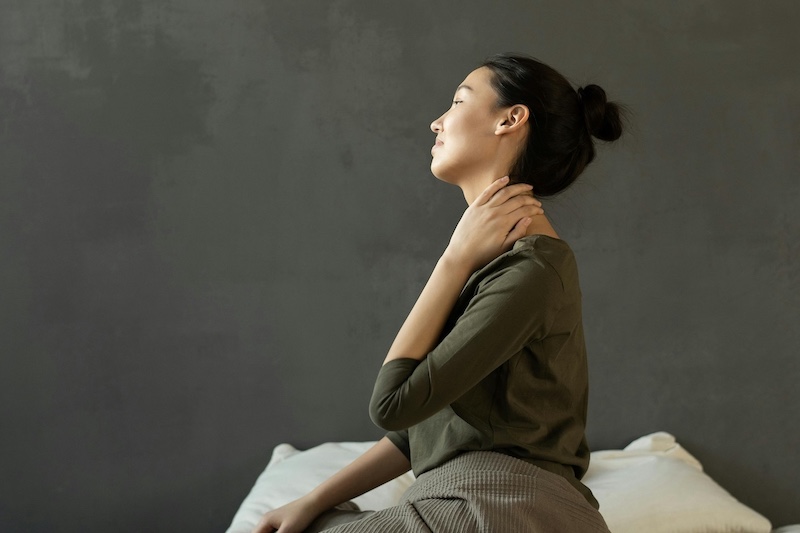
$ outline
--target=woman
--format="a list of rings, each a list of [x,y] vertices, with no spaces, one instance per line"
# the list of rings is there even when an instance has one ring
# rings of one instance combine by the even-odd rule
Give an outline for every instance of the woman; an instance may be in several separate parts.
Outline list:
[[[370,405],[370,416],[389,433],[366,453],[304,497],[264,515],[255,533],[431,531],[435,532],[608,531],[592,493],[580,480],[588,467],[589,451],[585,436],[588,379],[577,268],[572,250],[556,233],[531,191],[542,197],[557,194],[571,184],[594,157],[593,136],[610,142],[621,135],[620,110],[596,84],[575,90],[562,75],[532,58],[499,54],[469,74],[456,91],[451,108],[430,125],[436,136],[430,169],[437,178],[461,187],[468,206],[422,293],[396,337],[378,375]],[[418,478],[397,506],[379,512],[360,511],[349,500],[412,469]]]

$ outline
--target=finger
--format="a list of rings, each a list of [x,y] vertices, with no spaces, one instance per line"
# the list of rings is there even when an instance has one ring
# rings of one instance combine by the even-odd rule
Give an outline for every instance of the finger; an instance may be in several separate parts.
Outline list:
[[[277,528],[270,523],[269,519],[263,517],[256,527],[251,533],[273,533],[277,531]]]
[[[526,205],[519,208],[513,213],[515,217],[521,218],[526,217],[532,217],[544,214],[544,210],[541,206],[533,205]]]
[[[473,205],[482,205],[490,199],[500,190],[507,184],[509,180],[508,175],[494,181],[487,186],[484,190],[476,199],[473,203]]]
[[[517,240],[525,235],[527,228],[531,221],[531,217],[524,217],[518,221],[509,233],[506,238],[503,244],[503,248],[510,248]]]
[[[533,205],[529,205],[527,206],[523,206],[505,215],[503,218],[506,224],[510,224],[516,221],[518,221],[527,217],[533,219],[533,217],[544,214],[544,210],[540,207]],[[504,227],[509,227],[508,225]]]
[[[509,185],[494,193],[490,200],[491,200],[490,204],[494,206],[499,205],[510,199],[519,195],[532,196],[532,185],[524,183],[518,183],[520,184]]]
[[[530,206],[542,207],[542,204],[539,200],[532,196],[526,195],[518,195],[501,204],[502,208],[501,212],[510,213],[521,207]]]

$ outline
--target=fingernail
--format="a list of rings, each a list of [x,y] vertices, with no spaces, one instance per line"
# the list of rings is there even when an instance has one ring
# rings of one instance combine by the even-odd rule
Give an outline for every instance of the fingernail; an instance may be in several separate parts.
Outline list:
[[[509,180],[509,176],[503,176],[505,177],[501,178],[501,181],[505,182]]]

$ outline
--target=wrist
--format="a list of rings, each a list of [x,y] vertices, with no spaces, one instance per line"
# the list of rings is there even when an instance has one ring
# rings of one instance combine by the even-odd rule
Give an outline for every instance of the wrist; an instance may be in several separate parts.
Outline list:
[[[300,498],[306,508],[312,513],[317,516],[328,509],[337,504],[326,501],[330,498],[326,499],[323,494],[321,494],[318,487]]]
[[[459,256],[449,248],[447,248],[438,261],[439,266],[449,272],[464,277],[465,281],[476,269],[464,258]]]

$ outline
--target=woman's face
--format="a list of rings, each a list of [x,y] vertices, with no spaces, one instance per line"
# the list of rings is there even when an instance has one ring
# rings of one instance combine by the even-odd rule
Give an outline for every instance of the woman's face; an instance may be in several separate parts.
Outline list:
[[[446,182],[456,184],[475,175],[493,171],[497,153],[498,142],[497,127],[502,121],[503,110],[496,106],[497,96],[490,83],[492,71],[484,66],[471,72],[457,89],[451,107],[431,124],[431,130],[437,134],[436,142],[431,151],[432,155],[431,170],[434,176]]]

